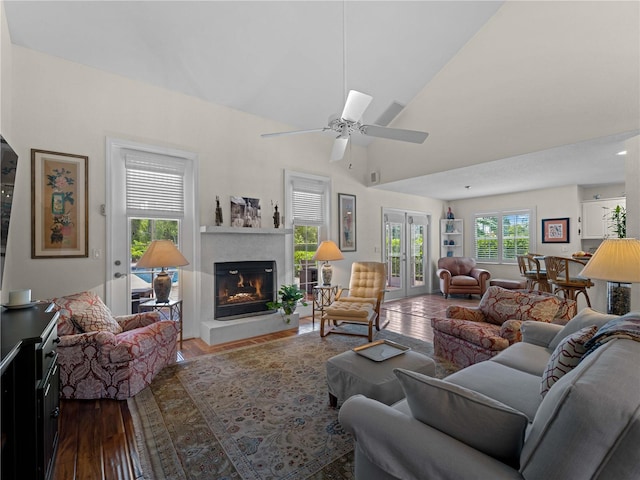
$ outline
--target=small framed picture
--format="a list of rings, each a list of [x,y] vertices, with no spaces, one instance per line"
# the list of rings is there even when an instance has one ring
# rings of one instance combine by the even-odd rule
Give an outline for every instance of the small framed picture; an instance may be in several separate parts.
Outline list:
[[[338,194],[339,206],[339,247],[341,251],[346,252],[356,251],[356,199],[355,195],[345,194]]]
[[[570,243],[570,233],[569,226],[570,218],[556,218],[554,219],[542,219],[542,243]]]
[[[88,156],[32,149],[31,152],[32,230],[31,234],[32,258],[57,258],[88,257]]]

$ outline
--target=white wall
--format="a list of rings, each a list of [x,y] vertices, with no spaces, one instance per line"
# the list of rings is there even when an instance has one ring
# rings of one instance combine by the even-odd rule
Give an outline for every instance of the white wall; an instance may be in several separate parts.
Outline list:
[[[30,259],[30,149],[35,148],[89,156],[89,249],[106,250],[106,223],[99,206],[105,203],[105,137],[112,137],[177,148],[196,153],[199,158],[200,224],[214,225],[215,196],[220,196],[225,222],[229,221],[229,196],[236,195],[260,198],[264,204],[263,222],[269,224],[271,200],[283,205],[284,169],[330,176],[332,180],[332,212],[337,214],[337,193],[355,194],[357,199],[357,252],[346,254],[346,261],[335,263],[335,280],[347,284],[351,261],[380,259],[381,207],[409,209],[436,213],[442,211],[442,202],[418,197],[379,191],[364,187],[366,151],[353,145],[349,162],[328,162],[333,138],[320,135],[306,135],[266,139],[260,138],[260,133],[283,130],[286,126],[224,107],[87,67],[17,46],[12,46],[13,65],[11,70],[13,115],[13,132],[12,145],[21,158],[18,174],[8,258],[5,290],[28,287],[32,289],[34,298],[46,298],[91,289],[103,296],[106,272],[103,259]],[[197,320],[193,314],[185,322],[185,337],[197,334]],[[336,239],[337,220],[333,220],[331,238]],[[433,251],[437,253],[437,238],[434,234]],[[185,313],[192,309],[185,305]]]

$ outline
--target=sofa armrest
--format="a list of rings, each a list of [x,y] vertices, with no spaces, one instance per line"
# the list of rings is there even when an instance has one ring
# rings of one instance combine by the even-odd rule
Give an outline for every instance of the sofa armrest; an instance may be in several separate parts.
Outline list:
[[[441,280],[445,280],[447,283],[450,282],[451,277],[451,273],[449,270],[445,269],[437,269],[436,274]]]
[[[467,307],[456,305],[449,305],[446,310],[446,318],[451,318],[455,319],[472,321],[477,322],[486,322],[486,318],[484,314],[476,307]]]
[[[342,426],[355,437],[358,449],[373,464],[380,469],[397,478],[416,480],[430,478],[458,480],[464,478],[523,479],[518,471],[499,461],[391,407],[361,395],[357,395],[349,398],[342,406],[339,412],[339,420]]]
[[[477,280],[481,288],[481,291],[485,293],[491,274],[488,270],[479,268],[474,268],[470,271],[470,275]]]
[[[522,340],[524,342],[547,348],[558,332],[562,330],[563,326],[544,322],[534,321],[524,321],[521,326]]]
[[[118,323],[122,327],[123,331],[127,331],[147,326],[160,321],[160,314],[156,311],[148,311],[129,315],[118,316],[114,318]]]
[[[499,335],[509,341],[509,345],[522,341],[522,334],[521,329],[522,321],[518,320],[510,319],[507,320],[501,325]]]
[[[117,345],[109,351],[109,359],[112,364],[116,364],[125,363],[137,358],[141,358],[152,353],[154,349],[161,348],[168,345],[172,347],[175,345],[179,330],[178,323],[170,320],[163,320],[144,327],[123,332],[115,336]]]

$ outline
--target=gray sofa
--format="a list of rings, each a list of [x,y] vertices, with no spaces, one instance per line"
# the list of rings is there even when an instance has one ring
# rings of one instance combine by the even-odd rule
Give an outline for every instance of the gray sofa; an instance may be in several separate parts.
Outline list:
[[[571,335],[591,325],[601,326],[616,317],[585,309],[564,326],[526,321],[522,326],[523,341],[513,345],[491,359],[472,365],[449,376],[444,380],[430,379],[411,372],[396,371],[407,397],[391,407],[359,395],[348,398],[339,412],[340,423],[355,437],[356,478],[362,480],[414,479],[418,480],[517,479],[538,480],[639,479],[640,473],[640,342],[627,338],[613,337],[585,356],[577,366],[558,379],[543,397],[541,393],[541,381],[550,358],[559,343],[566,344]]]

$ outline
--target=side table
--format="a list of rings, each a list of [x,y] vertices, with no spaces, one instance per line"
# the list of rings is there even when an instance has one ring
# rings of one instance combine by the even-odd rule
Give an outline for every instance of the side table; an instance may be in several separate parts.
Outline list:
[[[313,287],[313,303],[312,326],[315,326],[315,317],[316,311],[320,312],[321,317],[322,316],[324,309],[332,304],[338,291],[338,285],[319,285]]]
[[[149,311],[157,311],[161,314],[161,318],[179,322],[180,342],[180,349],[182,349],[183,343],[183,327],[182,304],[182,300],[170,300],[167,302],[157,302],[155,298],[154,299],[140,304],[139,309],[140,312]]]

